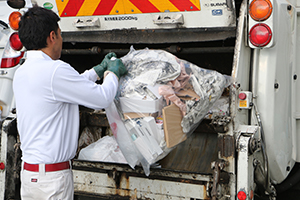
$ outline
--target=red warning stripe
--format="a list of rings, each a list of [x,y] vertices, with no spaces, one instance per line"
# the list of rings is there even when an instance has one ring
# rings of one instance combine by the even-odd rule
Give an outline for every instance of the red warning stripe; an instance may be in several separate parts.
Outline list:
[[[89,6],[96,8],[92,15],[98,15],[121,14],[126,14],[126,10],[131,9],[127,7],[135,6],[137,8],[136,10],[132,9],[131,13],[155,13],[160,12],[159,8],[161,9],[167,5],[166,3],[171,3],[176,7],[176,11],[198,11],[199,9],[196,5],[189,0],[165,0],[162,8],[155,4],[161,0],[155,0],[153,4],[150,0],[125,0],[127,1],[121,0],[104,0],[93,2],[93,0],[88,2]],[[86,10],[91,8],[87,6],[84,3],[85,0],[55,0],[61,17],[68,17],[77,16],[79,11],[81,16],[86,14],[90,16],[91,14],[91,10]],[[120,13],[116,11],[117,12],[112,12],[112,10],[116,5],[121,11]],[[125,9],[121,8],[123,4],[124,8]],[[118,5],[118,1],[120,1],[119,3]],[[85,6],[82,8],[80,7]]]
[[[150,0],[128,0],[132,3],[143,13],[159,12],[161,11],[159,10],[150,2],[148,1]]]
[[[62,15],[72,16],[76,16],[84,1],[85,0],[69,0],[69,1],[66,6],[61,15],[64,16]]]
[[[169,0],[178,10],[183,11],[190,11],[199,10],[193,3],[188,0]]]
[[[93,15],[108,15],[111,11],[114,6],[118,0],[101,0],[95,11]]]

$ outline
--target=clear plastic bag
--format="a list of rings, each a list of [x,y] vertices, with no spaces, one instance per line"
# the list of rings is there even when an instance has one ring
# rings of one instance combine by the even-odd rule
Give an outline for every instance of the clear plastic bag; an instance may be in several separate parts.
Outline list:
[[[84,160],[97,161],[107,162],[122,163],[127,163],[127,162],[120,149],[114,137],[108,136],[104,136],[106,137],[101,138],[95,142],[92,143],[86,147],[82,149],[79,153],[78,159]]]
[[[127,130],[119,115],[116,107],[114,103],[114,101],[106,110],[106,115],[107,115],[111,130],[113,133],[114,137],[119,145],[129,165],[134,169],[135,165],[139,163],[139,155],[137,155],[136,150],[134,147],[133,143]]]
[[[145,173],[150,173],[149,167],[164,157],[178,144],[185,140],[195,129],[206,115],[215,102],[219,99],[222,94],[224,88],[230,84],[230,78],[212,70],[206,70],[179,58],[163,50],[135,50],[131,48],[130,52],[125,56],[121,58],[128,70],[128,74],[120,78],[119,87],[114,105],[115,105],[114,112],[118,114],[118,120],[112,119],[110,110],[107,114],[110,124],[118,123],[118,129],[126,139],[116,139],[125,157],[135,157],[136,164],[141,163],[144,169],[148,169]],[[128,147],[133,151],[129,154]],[[132,168],[135,163],[131,162]],[[120,133],[118,133],[117,138],[119,137]]]

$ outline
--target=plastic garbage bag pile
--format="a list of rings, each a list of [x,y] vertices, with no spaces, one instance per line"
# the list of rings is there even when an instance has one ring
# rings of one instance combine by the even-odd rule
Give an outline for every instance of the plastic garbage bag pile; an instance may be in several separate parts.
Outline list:
[[[230,82],[230,78],[212,70],[206,70],[179,58],[163,50],[151,50],[147,49],[139,50],[135,50],[131,48],[130,52],[121,59],[128,70],[128,74],[120,79],[118,91],[114,102],[110,107],[106,109],[106,114],[113,134],[128,164],[133,168],[137,165],[141,164],[146,175],[150,175],[150,166],[164,157],[178,144],[184,141],[197,127],[216,101],[220,98],[225,87],[229,86]]]

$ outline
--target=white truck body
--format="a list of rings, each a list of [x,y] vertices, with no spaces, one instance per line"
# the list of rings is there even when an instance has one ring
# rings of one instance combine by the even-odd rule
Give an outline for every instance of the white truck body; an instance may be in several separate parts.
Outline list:
[[[253,47],[249,42],[249,26],[253,25],[249,15],[249,1],[240,2],[212,0],[201,0],[179,1],[155,0],[143,1],[156,7],[157,11],[151,12],[134,0],[119,0],[103,7],[106,14],[94,14],[98,5],[106,1],[91,1],[53,0],[49,1],[37,0],[31,2],[51,9],[61,17],[60,26],[64,40],[63,59],[75,62],[79,65],[89,60],[80,60],[82,55],[94,55],[93,59],[110,51],[115,51],[120,55],[127,54],[130,45],[165,49],[184,58],[203,64],[201,60],[209,56],[215,57],[210,61],[219,61],[224,58],[224,66],[211,67],[233,77],[229,95],[230,103],[230,122],[217,121],[212,126],[214,119],[202,122],[193,135],[174,149],[162,162],[162,169],[152,168],[149,178],[144,174],[142,168],[131,169],[128,165],[123,164],[85,161],[75,159],[73,166],[75,190],[78,199],[94,199],[98,198],[121,199],[240,199],[240,192],[244,192],[247,199],[255,199],[259,196],[269,195],[272,199],[276,197],[276,191],[282,191],[285,183],[296,184],[300,181],[289,183],[289,175],[300,160],[300,139],[299,132],[300,106],[296,103],[300,96],[300,85],[299,81],[300,67],[300,19],[299,22],[300,1],[271,0],[273,7],[270,23],[272,34],[271,45],[264,47]],[[19,149],[11,146],[17,142],[17,132],[15,128],[15,114],[8,116],[8,110],[13,109],[13,102],[1,116],[5,119],[2,125],[1,138],[1,160],[7,167],[0,171],[0,199],[15,195],[15,189],[11,189],[8,184],[18,184],[16,174],[14,181],[8,166],[16,166],[7,159],[14,159]],[[109,127],[104,115],[97,115],[82,111],[83,124],[93,126]],[[13,74],[9,78],[10,82],[3,83],[6,77],[0,73],[0,102],[13,101],[11,89]],[[191,3],[190,10],[181,10],[176,3],[182,5]],[[249,99],[243,100],[239,98],[239,93],[245,93]],[[234,41],[234,45],[225,45],[229,39]],[[74,67],[79,71],[83,71],[85,66]],[[232,60],[227,60],[230,55]],[[210,62],[207,66],[214,65]]]
[[[10,114],[10,109],[14,107],[15,107],[14,99],[12,91],[12,82],[14,74],[18,66],[17,66],[13,68],[1,68],[0,71],[0,94],[1,98],[0,103],[0,121]],[[3,55],[6,48],[8,44],[10,35],[15,31],[9,27],[9,17],[12,12],[16,11],[16,9],[12,8],[8,5],[6,1],[0,1],[0,11],[1,9],[0,16],[0,59],[2,60]],[[26,2],[25,6],[21,11],[21,12],[25,12],[28,7],[32,7],[31,1],[30,0],[26,0]],[[20,53],[10,53],[11,56],[14,57],[18,55]]]

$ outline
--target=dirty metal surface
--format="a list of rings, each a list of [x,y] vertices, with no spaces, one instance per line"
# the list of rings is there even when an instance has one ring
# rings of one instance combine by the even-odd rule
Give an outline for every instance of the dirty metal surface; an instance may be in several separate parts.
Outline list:
[[[130,200],[130,197],[126,196],[125,197],[117,195],[98,194],[92,194],[85,192],[81,192],[75,191],[74,200],[109,200],[107,199],[112,200]]]
[[[219,156],[228,158],[229,157],[233,157],[235,153],[235,140],[233,136],[228,135],[224,135],[220,134],[218,138],[218,148],[219,150],[221,155]]]
[[[85,171],[105,173],[109,174],[124,173],[131,176],[142,177],[152,179],[171,180],[181,182],[186,182],[201,183],[204,181],[211,181],[211,174],[199,173],[188,172],[176,170],[167,169],[159,168],[150,168],[151,172],[149,176],[147,177],[144,172],[141,166],[137,166],[133,170],[129,165],[125,164],[111,163],[88,161],[78,160],[74,160],[73,165],[73,170],[80,170]]]
[[[84,192],[95,194],[105,194],[116,195],[126,197],[130,197],[130,199],[187,199],[193,198],[202,199],[208,199],[206,191],[206,183],[200,184],[194,184],[187,182],[179,182],[156,179],[152,179],[144,177],[129,176],[125,173],[112,174],[112,176],[102,173],[83,171],[74,170],[74,188],[77,193]]]
[[[92,42],[101,43],[101,42],[108,43],[129,43],[133,44],[144,43],[150,44],[161,43],[168,43],[189,42],[208,41],[223,40],[229,38],[234,38],[236,33],[236,27],[222,27],[220,28],[192,28],[180,29],[182,28],[174,29],[154,29],[145,30],[129,29],[124,29],[109,31],[87,31],[65,32],[62,33],[62,37],[64,38],[64,42],[85,42],[94,43]]]
[[[162,167],[162,168],[176,170],[181,170],[190,172],[207,173],[212,173],[211,166],[212,162],[218,159],[218,135],[214,131],[214,130],[209,124],[211,120],[203,120],[202,122],[190,137],[185,141],[176,146],[176,148],[169,153],[163,160],[159,161]]]
[[[121,164],[107,163],[91,162],[75,160],[73,164],[74,184],[75,194],[78,196],[88,196],[101,198],[108,197],[107,199],[124,199],[122,197],[126,197],[129,199],[184,199],[187,197],[201,199],[208,199],[207,192],[208,187],[212,180],[212,176],[206,174],[182,172],[178,171],[155,168],[151,168],[151,174],[147,177],[144,173],[141,167],[137,166],[135,170],[130,168],[128,165]]]

